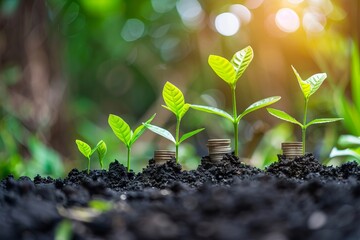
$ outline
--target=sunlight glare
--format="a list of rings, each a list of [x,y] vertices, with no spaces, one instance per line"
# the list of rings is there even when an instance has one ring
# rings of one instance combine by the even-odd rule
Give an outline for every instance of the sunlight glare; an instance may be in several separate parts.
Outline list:
[[[296,12],[293,10],[289,8],[281,8],[276,14],[275,21],[278,28],[284,32],[289,32],[287,33],[294,32],[298,29],[300,25],[300,21],[298,16]]]
[[[323,31],[326,19],[322,14],[314,12],[306,12],[303,17],[302,23],[303,23],[304,28],[307,32],[316,33]]]
[[[238,31],[240,27],[240,21],[233,13],[227,12],[218,15],[215,20],[215,27],[217,31],[221,34],[225,36],[230,36],[235,35]]]
[[[177,2],[176,7],[180,15],[182,20],[186,26],[191,28],[196,27],[201,24],[202,21],[204,17],[203,10],[200,4],[197,0],[181,0]]]
[[[303,2],[303,0],[288,0],[289,3],[294,4],[299,4]]]

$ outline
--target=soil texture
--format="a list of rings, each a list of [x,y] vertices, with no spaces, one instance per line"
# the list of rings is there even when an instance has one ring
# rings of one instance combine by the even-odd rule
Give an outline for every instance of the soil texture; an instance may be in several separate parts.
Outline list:
[[[54,239],[62,234],[69,234],[71,239],[208,239],[311,240],[360,240],[360,229],[357,225],[360,221],[360,167],[355,163],[347,163],[339,167],[327,167],[322,165],[310,154],[290,160],[279,154],[279,161],[273,164],[263,171],[240,162],[237,157],[227,153],[221,161],[214,163],[207,156],[202,158],[201,163],[196,170],[182,171],[180,165],[173,159],[162,165],[156,165],[152,159],[141,173],[127,172],[125,167],[117,161],[112,162],[108,170],[93,170],[89,173],[73,169],[65,179],[53,179],[49,177],[37,176],[33,179],[22,177],[16,180],[11,175],[0,181],[0,239]]]

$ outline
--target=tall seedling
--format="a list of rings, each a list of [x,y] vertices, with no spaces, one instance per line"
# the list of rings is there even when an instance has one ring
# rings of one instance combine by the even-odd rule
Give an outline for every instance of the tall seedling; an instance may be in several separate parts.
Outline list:
[[[130,169],[130,162],[131,148],[132,146],[136,141],[144,132],[146,128],[145,128],[143,124],[136,128],[134,132],[131,130],[129,125],[120,117],[116,115],[112,114],[110,114],[108,120],[108,122],[115,135],[124,143],[127,148],[127,170],[129,173]],[[146,121],[146,123],[150,123],[154,118],[156,114],[154,114],[150,119]]]
[[[157,126],[147,123],[143,123],[147,128],[157,134],[169,140],[175,144],[176,151],[175,154],[177,164],[179,161],[178,153],[179,146],[182,142],[205,129],[203,128],[199,129],[189,132],[185,134],[180,137],[180,125],[181,121],[185,114],[188,110],[190,105],[185,102],[183,94],[177,87],[169,82],[165,83],[162,94],[164,101],[166,105],[161,105],[166,109],[172,112],[176,117],[176,128],[175,137],[167,130]]]
[[[337,121],[344,119],[342,118],[325,118],[315,119],[307,123],[307,114],[308,104],[310,96],[316,92],[327,77],[326,73],[319,73],[314,75],[310,77],[306,80],[302,80],[302,79],[294,67],[292,65],[292,68],[297,79],[301,90],[304,96],[304,110],[303,123],[301,123],[294,118],[288,114],[286,112],[271,108],[268,108],[267,111],[272,115],[280,119],[296,124],[300,126],[302,130],[302,135],[303,155],[305,151],[306,130],[310,125],[319,124]]]
[[[240,121],[243,117],[249,113],[261,108],[265,107],[278,101],[280,98],[279,96],[275,96],[260,100],[252,104],[243,112],[239,115],[237,115],[236,92],[236,84],[238,80],[242,75],[252,60],[253,58],[253,49],[249,46],[237,52],[236,52],[230,61],[220,56],[214,55],[210,55],[208,61],[209,64],[216,74],[230,86],[232,97],[232,109],[233,107],[232,115],[220,109],[213,107],[199,105],[195,105],[191,104],[191,108],[205,112],[215,114],[225,118],[231,121],[233,125],[235,142],[235,155],[238,156],[238,126]]]

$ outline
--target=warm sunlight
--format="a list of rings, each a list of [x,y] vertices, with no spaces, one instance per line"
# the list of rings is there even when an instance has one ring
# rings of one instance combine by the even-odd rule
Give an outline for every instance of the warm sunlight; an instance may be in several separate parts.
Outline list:
[[[298,29],[300,25],[300,21],[298,16],[296,12],[293,10],[289,8],[281,8],[276,14],[275,21],[278,28],[284,32],[289,32],[287,33],[294,32]]]

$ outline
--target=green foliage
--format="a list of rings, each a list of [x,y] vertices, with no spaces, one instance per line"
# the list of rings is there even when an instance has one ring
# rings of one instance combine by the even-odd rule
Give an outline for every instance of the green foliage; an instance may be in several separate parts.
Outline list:
[[[146,128],[142,125],[136,128],[134,132],[131,130],[129,125],[120,117],[116,115],[112,114],[110,114],[108,120],[108,122],[111,128],[114,133],[124,144],[127,148],[128,152],[127,157],[127,170],[129,173],[130,169],[130,162],[131,148],[132,146],[136,141],[144,132]],[[146,121],[146,124],[149,124],[154,118],[156,114],[155,114],[151,116],[151,118]]]
[[[178,151],[180,143],[200,132],[204,130],[204,128],[199,129],[189,132],[185,134],[180,138],[179,134],[180,130],[180,124],[181,120],[187,111],[189,110],[190,104],[185,103],[184,97],[182,91],[168,81],[164,86],[162,94],[164,101],[166,105],[163,105],[164,108],[172,112],[176,117],[177,122],[176,125],[176,130],[175,137],[167,130],[157,126],[147,123],[143,123],[147,128],[153,132],[169,140],[175,144],[176,150],[176,162],[179,162]]]
[[[65,219],[60,222],[59,222],[57,226],[56,226],[54,239],[57,240],[67,240],[72,239],[73,233],[73,231],[71,221]]]
[[[300,126],[302,130],[303,155],[305,152],[306,129],[311,125],[326,123],[338,121],[344,118],[325,118],[315,119],[307,123],[307,111],[308,103],[310,96],[316,92],[326,78],[327,75],[324,73],[315,74],[306,80],[302,80],[302,79],[294,67],[292,65],[292,68],[297,79],[301,90],[304,96],[305,102],[303,123],[301,123],[294,118],[288,114],[286,112],[271,108],[267,108],[267,111],[272,115],[282,120],[296,124]]]
[[[213,107],[191,104],[191,108],[201,111],[217,115],[229,120],[232,122],[234,130],[235,146],[235,155],[238,156],[238,126],[241,119],[247,114],[259,109],[270,105],[280,100],[280,96],[275,96],[260,100],[252,104],[243,112],[239,115],[237,115],[236,99],[236,95],[235,91],[237,82],[251,62],[253,58],[253,49],[249,46],[235,53],[230,61],[220,56],[214,55],[210,55],[208,61],[210,66],[218,76],[226,82],[230,86],[232,94],[233,114],[231,115],[223,110]]]
[[[81,140],[76,139],[78,140],[74,141],[76,142],[78,149],[88,160],[88,165],[87,172],[89,175],[90,169],[90,161],[92,154],[96,151],[98,155],[99,161],[102,170],[103,168],[103,160],[105,156],[107,151],[107,147],[104,141],[102,140],[100,140],[96,146],[92,149],[89,144]]]
[[[330,158],[341,157],[346,157],[350,159],[348,160],[353,160],[355,159],[359,164],[360,162],[360,137],[358,137],[351,135],[341,135],[339,139],[336,147],[333,148],[330,154]]]

